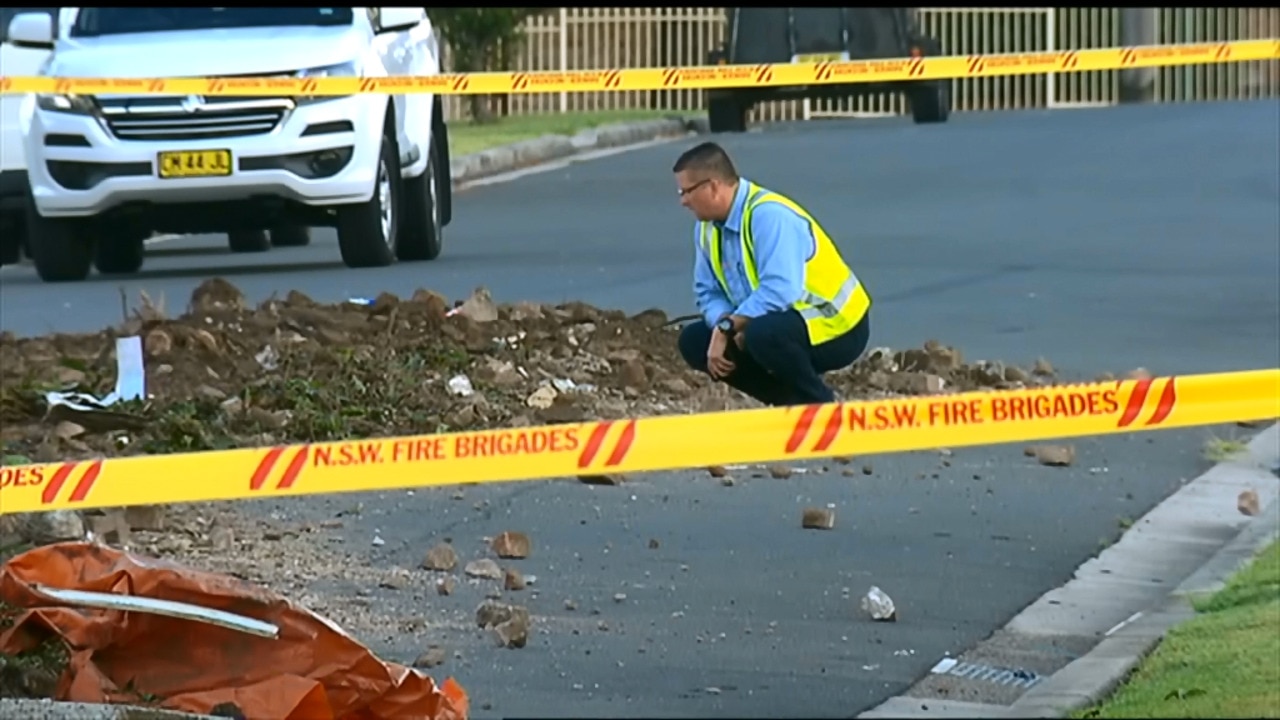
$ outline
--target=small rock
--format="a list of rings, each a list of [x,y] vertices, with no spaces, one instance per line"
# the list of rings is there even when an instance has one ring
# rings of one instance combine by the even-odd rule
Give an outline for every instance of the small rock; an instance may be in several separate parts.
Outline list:
[[[450,576],[447,576],[440,579],[437,583],[436,588],[438,595],[444,596],[448,596],[452,594],[456,586],[456,581],[454,577]]]
[[[802,527],[806,529],[821,529],[828,530],[834,528],[835,518],[835,514],[833,510],[822,508],[811,508],[803,509],[802,518]]]
[[[564,601],[564,609],[569,612],[576,611],[578,607],[577,603],[569,598]]]
[[[143,343],[146,355],[153,358],[166,355],[172,351],[173,343],[172,338],[166,333],[159,329],[155,329],[148,332],[145,337]]]
[[[735,481],[733,477],[729,476],[726,476],[719,479],[722,486],[727,487],[731,487],[735,485]]]
[[[211,546],[214,552],[221,554],[231,552],[235,549],[236,545],[234,534],[231,528],[224,526],[217,526],[210,531],[209,540]]]
[[[769,465],[768,470],[771,477],[775,479],[786,479],[792,477],[793,471],[790,467],[783,465]]]
[[[625,593],[617,593],[612,597],[616,603],[621,603],[625,601],[627,597]]]
[[[1046,359],[1042,357],[1036,360],[1033,367],[1032,372],[1034,375],[1043,377],[1052,376],[1055,374],[1055,370],[1051,363]]]
[[[1257,492],[1252,489],[1243,491],[1239,494],[1237,502],[1237,508],[1240,513],[1246,516],[1253,517],[1258,515],[1261,511],[1259,498]]]
[[[467,563],[464,569],[465,574],[471,577],[477,578],[499,580],[504,577],[504,573],[498,564],[492,560],[487,558],[483,558]]]
[[[872,475],[874,471],[873,466],[869,464],[865,464],[861,469],[863,474],[868,476]]]
[[[477,323],[488,323],[498,320],[499,314],[496,306],[493,301],[490,293],[486,288],[478,287],[473,292],[456,310],[456,314],[464,316]]]
[[[522,574],[517,570],[513,568],[509,568],[504,571],[504,588],[508,591],[516,591],[523,590],[526,586],[526,581]]]
[[[84,435],[86,431],[84,427],[76,423],[68,421],[62,421],[57,423],[54,429],[54,435],[63,440],[70,440]]]
[[[876,586],[872,586],[861,601],[861,608],[870,615],[873,620],[885,622],[896,622],[896,608],[891,598]]]
[[[1126,379],[1131,380],[1145,380],[1150,379],[1154,376],[1145,368],[1139,367],[1126,373]]]
[[[650,539],[648,542],[648,549],[657,549],[661,546],[657,539]]]
[[[1035,458],[1041,465],[1059,467],[1071,466],[1075,460],[1075,451],[1074,446],[1042,445],[1035,449]]]
[[[524,648],[527,644],[529,627],[527,619],[523,620],[514,618],[493,627],[491,631],[496,643],[501,647],[516,648]]]
[[[87,534],[84,520],[79,513],[69,510],[55,510],[47,512],[19,515],[23,519],[17,530],[21,539],[34,545],[43,545],[72,540],[83,540]]]
[[[447,543],[440,543],[428,550],[421,564],[424,569],[435,571],[452,571],[457,565],[457,554],[452,545]]]
[[[509,559],[523,559],[529,556],[531,549],[530,539],[524,533],[505,531],[494,538],[491,544],[491,548],[500,558]]]
[[[847,465],[853,463],[853,458],[848,456],[836,456],[831,459],[836,463],[842,465]]]
[[[548,386],[540,387],[527,397],[526,404],[530,407],[546,410],[552,407],[558,394],[554,387]]]
[[[150,505],[132,506],[125,508],[124,519],[132,530],[155,532],[164,530],[166,526],[166,515],[164,506]]]
[[[722,478],[728,476],[728,470],[722,466],[711,466],[706,469],[712,478]]]
[[[413,664],[414,668],[427,669],[436,667],[444,663],[447,658],[447,654],[445,650],[438,646],[432,645],[415,660]]]

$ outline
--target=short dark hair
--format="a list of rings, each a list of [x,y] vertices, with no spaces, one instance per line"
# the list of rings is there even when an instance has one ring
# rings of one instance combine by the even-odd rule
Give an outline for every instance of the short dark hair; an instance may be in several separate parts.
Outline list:
[[[673,172],[677,173],[689,170],[700,171],[725,182],[736,182],[739,178],[737,171],[727,153],[722,147],[713,142],[704,142],[682,153],[673,166]]]

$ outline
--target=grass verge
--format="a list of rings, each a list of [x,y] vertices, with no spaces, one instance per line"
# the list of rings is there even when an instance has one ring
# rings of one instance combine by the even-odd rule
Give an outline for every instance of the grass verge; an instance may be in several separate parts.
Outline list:
[[[612,123],[631,122],[656,119],[673,114],[666,111],[640,110],[623,110],[580,113],[525,115],[506,117],[490,123],[455,122],[449,124],[450,153],[452,157],[479,152],[490,148],[553,134],[570,136],[580,131]]]
[[[1127,682],[1102,704],[1072,714],[1077,718],[1280,718],[1280,545],[1274,542],[1214,595],[1193,602],[1199,616],[1172,629],[1152,654],[1144,660]]]

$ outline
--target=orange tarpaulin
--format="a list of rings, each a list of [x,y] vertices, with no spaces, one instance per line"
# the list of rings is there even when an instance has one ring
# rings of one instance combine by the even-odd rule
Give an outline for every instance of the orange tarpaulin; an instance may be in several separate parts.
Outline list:
[[[381,660],[333,624],[279,596],[235,578],[197,571],[168,562],[129,554],[95,543],[63,543],[37,548],[11,559],[0,571],[0,601],[25,611],[10,629],[0,635],[0,652],[12,654],[35,647],[52,633],[61,637],[70,652],[70,664],[59,682],[56,699],[91,703],[136,702],[138,692],[159,697],[160,707],[204,714],[232,702],[246,718],[261,720],[466,720],[469,700],[461,687],[450,678],[440,686],[418,671]],[[65,607],[37,593],[34,584],[63,589],[124,594],[191,604],[248,617],[278,626],[279,637],[270,639],[200,622],[145,613]]]

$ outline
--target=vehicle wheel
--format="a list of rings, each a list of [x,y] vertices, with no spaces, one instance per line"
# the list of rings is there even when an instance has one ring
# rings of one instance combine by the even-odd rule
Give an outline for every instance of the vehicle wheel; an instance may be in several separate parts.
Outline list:
[[[437,159],[437,141],[434,136],[428,152],[428,166],[421,176],[403,181],[403,221],[399,229],[400,236],[396,245],[396,257],[401,260],[434,260],[441,254],[443,243],[443,227],[441,213],[441,201],[439,193],[440,181]]]
[[[145,255],[145,238],[135,233],[126,233],[107,231],[99,233],[95,245],[94,266],[101,274],[130,274],[138,272],[144,263]]]
[[[307,246],[310,241],[310,230],[307,226],[297,225],[285,225],[274,227],[270,231],[270,242],[273,247],[296,247]]]
[[[25,226],[23,220],[17,216],[0,221],[0,266],[17,264],[21,261],[25,239]]]
[[[237,230],[228,233],[229,246],[232,252],[240,253],[255,252],[263,252],[269,250],[272,244],[268,237],[266,231],[258,230],[247,231]]]
[[[908,96],[914,122],[919,124],[944,122],[948,119],[951,104],[950,91],[950,81],[941,81],[936,83],[922,83],[920,87],[909,92]]]
[[[710,99],[708,103],[708,118],[709,130],[713,133],[731,132],[738,133],[746,131],[746,119],[748,108],[742,103],[731,96],[724,96]]]
[[[45,218],[39,215],[32,200],[28,200],[26,226],[32,240],[29,244],[37,274],[45,282],[81,281],[88,277],[94,257],[94,246],[89,233],[89,223],[79,218]]]
[[[384,130],[373,196],[366,202],[340,207],[337,212],[337,231],[340,253],[345,264],[351,268],[378,267],[391,265],[396,259],[395,249],[399,220],[401,182],[398,174],[399,164],[395,141]]]

